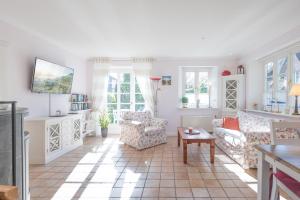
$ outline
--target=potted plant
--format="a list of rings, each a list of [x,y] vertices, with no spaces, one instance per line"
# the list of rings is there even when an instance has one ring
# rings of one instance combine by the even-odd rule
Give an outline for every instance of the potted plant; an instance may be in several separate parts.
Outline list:
[[[187,108],[188,106],[188,98],[184,96],[181,98],[181,100],[183,108]]]
[[[108,128],[109,122],[110,124],[110,119],[108,113],[106,111],[102,111],[99,116],[99,124],[101,128],[101,133],[102,137],[107,137]]]

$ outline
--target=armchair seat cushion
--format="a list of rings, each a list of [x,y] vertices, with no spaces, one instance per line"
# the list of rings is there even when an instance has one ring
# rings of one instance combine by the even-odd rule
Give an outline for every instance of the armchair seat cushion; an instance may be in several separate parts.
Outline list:
[[[148,136],[160,134],[161,131],[163,131],[162,128],[154,126],[147,126],[149,127],[145,127],[145,135]]]

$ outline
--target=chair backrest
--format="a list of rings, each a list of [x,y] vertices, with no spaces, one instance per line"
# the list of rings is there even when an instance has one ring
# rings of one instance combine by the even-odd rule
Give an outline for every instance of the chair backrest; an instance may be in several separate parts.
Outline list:
[[[298,128],[300,131],[300,122],[282,121],[272,121],[271,124],[271,143],[272,145],[283,144],[288,144],[295,145],[300,143],[299,134],[298,135],[298,139],[287,139],[277,138],[277,131],[284,130],[288,130],[288,129],[295,132],[296,133]]]
[[[151,112],[149,111],[122,111],[120,117],[125,120],[130,120],[137,121],[145,123],[146,126],[149,126],[150,125],[151,117],[152,119]]]

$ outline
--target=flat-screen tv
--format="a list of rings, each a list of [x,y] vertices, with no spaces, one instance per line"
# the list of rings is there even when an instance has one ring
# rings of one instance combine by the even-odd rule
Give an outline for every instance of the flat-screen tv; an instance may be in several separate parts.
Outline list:
[[[31,87],[32,92],[37,93],[41,93],[62,94],[69,94],[71,93],[74,71],[74,69],[68,67],[64,67],[44,60],[37,58],[36,59],[35,64],[32,81],[32,89]]]

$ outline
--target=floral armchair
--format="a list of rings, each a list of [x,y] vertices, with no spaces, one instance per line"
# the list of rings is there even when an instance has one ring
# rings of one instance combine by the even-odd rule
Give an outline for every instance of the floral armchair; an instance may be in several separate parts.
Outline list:
[[[150,111],[141,112],[123,111],[120,117],[121,135],[120,140],[126,144],[130,145],[138,150],[140,150],[158,145],[167,142],[166,129],[167,121],[163,119],[156,118],[152,118]]]

